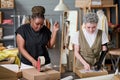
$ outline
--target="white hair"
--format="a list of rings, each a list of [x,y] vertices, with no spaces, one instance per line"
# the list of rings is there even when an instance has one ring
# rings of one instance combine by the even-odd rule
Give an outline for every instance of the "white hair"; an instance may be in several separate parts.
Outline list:
[[[86,25],[86,23],[98,23],[98,17],[96,13],[88,12],[90,13],[85,14],[84,19],[83,17],[83,21]]]

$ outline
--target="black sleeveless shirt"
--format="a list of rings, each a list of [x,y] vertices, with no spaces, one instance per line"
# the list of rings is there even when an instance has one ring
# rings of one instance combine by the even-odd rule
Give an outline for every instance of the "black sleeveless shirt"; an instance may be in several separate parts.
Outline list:
[[[20,34],[25,41],[25,48],[32,57],[36,60],[37,60],[38,56],[44,56],[45,58],[45,64],[46,64],[50,63],[50,59],[47,48],[46,47],[47,44],[51,37],[51,31],[45,26],[42,27],[39,31],[35,32],[32,28],[30,24],[26,24],[22,25],[17,29],[15,33],[17,34],[15,35]],[[32,63],[28,61],[25,57],[21,55],[21,62],[26,63],[24,64],[32,65]]]

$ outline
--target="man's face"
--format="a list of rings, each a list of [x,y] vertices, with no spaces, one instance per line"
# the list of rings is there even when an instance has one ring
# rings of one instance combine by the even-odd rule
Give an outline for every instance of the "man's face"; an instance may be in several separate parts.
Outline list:
[[[86,23],[85,26],[86,31],[91,34],[94,33],[97,27],[97,24],[95,23]]]

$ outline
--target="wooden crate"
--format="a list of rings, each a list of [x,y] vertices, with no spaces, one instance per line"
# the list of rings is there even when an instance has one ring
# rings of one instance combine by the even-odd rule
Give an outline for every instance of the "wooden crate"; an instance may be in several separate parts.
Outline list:
[[[60,80],[60,72],[55,70],[49,70],[44,72],[40,72],[36,70],[38,69],[32,68],[28,69],[23,69],[22,72],[23,78],[27,79],[28,80]],[[32,73],[32,74],[31,75],[31,73]]]
[[[91,72],[93,71],[87,72],[80,72],[82,71],[79,71],[83,69],[76,68],[75,73],[81,78],[96,77],[97,76],[108,75],[108,72],[104,69],[103,69],[100,71],[95,71]]]
[[[102,5],[113,5],[114,3],[114,1],[112,0],[100,0],[102,1]]]
[[[75,0],[75,7],[89,7],[91,4],[91,0]]]
[[[113,5],[114,1],[113,3],[113,0],[75,0],[75,7],[83,7],[81,8],[86,7],[88,7],[92,5]]]
[[[5,64],[7,65],[1,66],[0,64],[0,80],[19,80],[17,79],[22,77],[22,71],[18,69],[16,69],[16,66],[13,65],[15,64],[7,64],[9,65]],[[7,66],[14,67],[15,69],[13,69],[13,70],[7,67],[7,68],[3,66]]]
[[[0,1],[1,5],[1,8],[14,8],[15,1],[13,0],[2,0]]]
[[[114,80],[120,80],[120,75],[118,74],[116,75],[114,75]]]

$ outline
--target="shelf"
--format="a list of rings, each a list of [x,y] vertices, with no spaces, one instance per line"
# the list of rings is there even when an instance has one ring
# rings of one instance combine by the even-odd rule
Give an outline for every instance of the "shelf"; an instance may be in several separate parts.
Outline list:
[[[0,28],[2,26],[14,26],[14,24],[0,24]]]
[[[116,7],[118,5],[116,4],[114,5],[91,5],[90,8],[94,8],[94,9],[97,8],[95,9],[100,8],[107,8]],[[79,7],[82,8],[88,8],[90,7]]]
[[[15,39],[13,38],[9,38],[11,39],[0,39],[0,41],[11,41]]]
[[[0,24],[0,28],[3,28],[3,32],[2,32],[3,33],[2,36],[3,36],[2,39],[0,39],[0,42],[3,43],[4,46],[13,45],[13,46],[16,46],[16,41],[15,41],[15,30],[16,30],[16,24],[15,21],[16,21],[16,18],[13,15],[15,15],[16,14],[16,11],[15,11],[16,10],[15,8],[0,8],[0,12],[2,12],[4,14],[2,15],[2,21],[3,23]],[[3,20],[11,20],[11,21],[8,21],[8,22]],[[11,35],[14,35],[14,36],[11,36]],[[9,24],[10,23],[10,24]],[[10,36],[9,36],[10,35]]]
[[[0,8],[0,11],[6,11],[11,10],[9,11],[13,10],[14,11],[16,9],[12,8]]]

